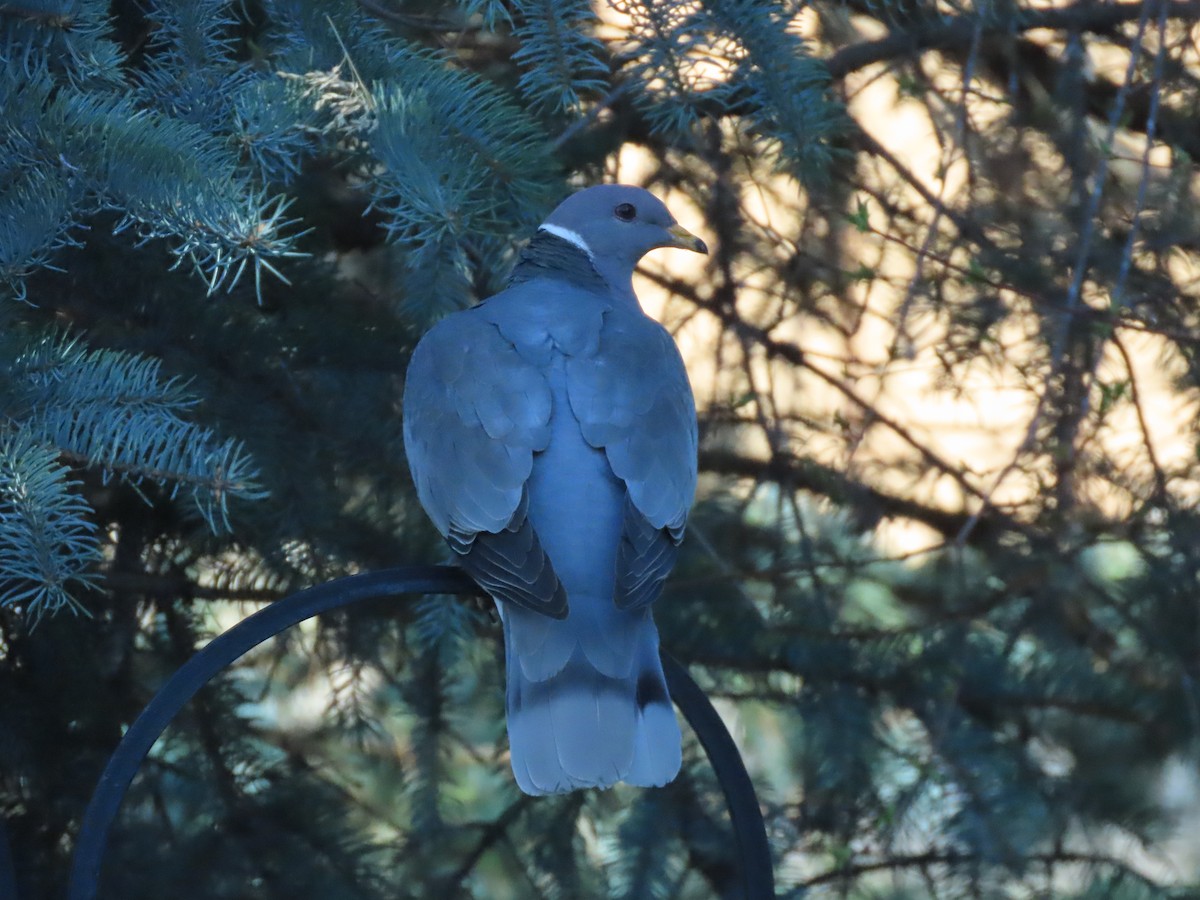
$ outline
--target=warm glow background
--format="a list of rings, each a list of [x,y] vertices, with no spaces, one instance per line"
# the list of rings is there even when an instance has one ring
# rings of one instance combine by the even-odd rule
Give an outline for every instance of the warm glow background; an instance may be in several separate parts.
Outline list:
[[[867,201],[869,231],[846,230],[839,265],[846,271],[869,264],[874,277],[848,284],[842,299],[860,320],[850,335],[805,315],[786,316],[771,331],[773,338],[793,344],[862,399],[880,417],[896,424],[961,477],[927,470],[913,444],[829,384],[795,367],[744,353],[716,319],[675,299],[653,279],[641,278],[638,291],[648,312],[674,328],[702,402],[753,388],[761,415],[771,419],[806,418],[824,426],[820,435],[804,428],[783,428],[771,440],[788,442],[790,450],[842,469],[896,496],[909,497],[941,509],[975,513],[987,502],[1028,516],[1040,486],[1051,474],[1037,435],[1046,366],[1035,338],[1037,323],[1026,299],[999,284],[993,292],[1011,312],[993,331],[1000,353],[969,367],[950,383],[938,358],[949,336],[946,322],[913,302],[922,281],[970,263],[960,251],[939,259],[936,245],[952,239],[953,229],[916,189],[888,170],[863,164],[861,181],[897,205],[917,209],[929,254],[892,232],[877,203]],[[1132,327],[1121,331],[1124,354],[1107,345],[1093,372],[1096,385],[1134,384],[1139,401],[1114,404],[1101,425],[1084,432],[1088,453],[1112,460],[1142,488],[1152,481],[1151,449],[1159,469],[1179,473],[1168,486],[1179,503],[1197,498],[1197,480],[1186,472],[1195,458],[1194,425],[1200,412],[1200,391],[1180,386],[1186,371],[1176,345],[1167,337]],[[974,128],[985,129],[1007,114],[1005,98],[976,83],[963,111],[942,107],[940,123],[925,104],[906,96],[891,62],[873,64],[848,75],[839,86],[849,116],[947,208],[970,216],[973,201],[967,183],[969,149],[946,144],[947,119],[968,114]],[[742,212],[757,231],[785,243],[805,228],[809,199],[794,182],[761,166],[740,184]],[[1172,147],[1120,130],[1108,171],[1116,193],[1133,193],[1143,178],[1152,185],[1167,178],[1173,164]],[[816,47],[832,48],[831,40],[871,40],[887,34],[875,18],[847,13],[816,13],[810,6],[797,14],[793,27]],[[785,305],[767,272],[741,272],[736,309],[750,321]],[[1077,484],[1080,500],[1094,506],[1097,515],[1117,521],[1133,512],[1136,496],[1102,479],[1084,479]],[[889,520],[877,535],[901,555],[936,546],[941,538],[912,520]],[[704,262],[684,252],[662,252],[644,262],[644,271],[705,286]],[[634,183],[651,181],[659,161],[635,145],[626,145],[612,164],[611,178]],[[1094,40],[1088,46],[1089,77],[1120,79],[1129,64],[1129,50]],[[683,190],[659,189],[680,220],[712,245],[718,239]],[[962,71],[934,51],[924,55],[919,67],[943,90],[961,95]],[[599,11],[614,42],[630,27],[627,18],[601,3]],[[760,429],[744,432],[742,448],[766,459],[770,442]],[[1194,289],[1197,260],[1181,252],[1175,262],[1182,283]],[[1065,53],[1061,35],[1047,30],[1032,33],[1053,54]],[[1053,158],[1054,147],[1030,137],[1033,158]],[[722,66],[700,59],[701,78],[722,79]],[[1108,297],[1085,289],[1083,303],[1102,309]],[[1200,197],[1194,178],[1188,188]]]

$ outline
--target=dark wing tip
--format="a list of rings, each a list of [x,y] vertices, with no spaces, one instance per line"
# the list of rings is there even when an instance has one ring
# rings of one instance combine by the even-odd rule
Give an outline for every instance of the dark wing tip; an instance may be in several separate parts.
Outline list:
[[[618,553],[616,591],[613,599],[618,609],[627,610],[647,607],[656,601],[662,592],[665,581],[676,561],[678,554],[678,542],[670,530],[655,528],[641,513],[627,495],[622,536]]]
[[[460,565],[492,598],[509,602],[554,619],[565,619],[569,613],[566,593],[531,524],[526,516],[527,503],[524,496],[508,528],[497,533],[483,532],[467,534],[452,528],[447,540],[459,558]]]

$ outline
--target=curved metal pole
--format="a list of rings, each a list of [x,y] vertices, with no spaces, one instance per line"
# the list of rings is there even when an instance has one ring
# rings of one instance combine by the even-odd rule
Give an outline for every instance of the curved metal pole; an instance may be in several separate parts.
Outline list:
[[[754,787],[735,742],[707,696],[682,665],[664,652],[662,660],[670,694],[697,736],[716,774],[730,813],[742,868],[743,897],[747,900],[772,900],[775,896],[771,855],[764,822]]]
[[[0,816],[0,897],[17,899],[17,883],[15,866],[11,851],[4,819]]]
[[[213,676],[250,650],[289,627],[321,613],[359,602],[413,593],[476,593],[479,589],[460,569],[444,566],[405,567],[346,577],[307,589],[270,604],[212,640],[171,676],[127,731],[108,762],[84,815],[75,849],[68,887],[68,900],[93,900],[98,886],[100,869],[110,829],[134,775],[162,732],[186,704]],[[770,859],[765,830],[751,783],[732,740],[706,697],[678,663],[664,657],[666,675],[676,703],[697,734],[716,771],[728,803],[743,862],[743,876],[747,900],[774,898]]]

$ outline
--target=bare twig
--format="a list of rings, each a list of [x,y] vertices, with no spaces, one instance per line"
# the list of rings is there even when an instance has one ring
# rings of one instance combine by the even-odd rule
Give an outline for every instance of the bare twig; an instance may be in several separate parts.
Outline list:
[[[838,79],[874,63],[917,54],[929,50],[969,46],[974,39],[981,16],[961,16],[952,18],[941,18],[926,23],[912,24],[881,39],[851,45],[836,52],[827,59],[826,64],[833,78]],[[1103,32],[1142,16],[1146,5],[1141,2],[1103,3],[1082,0],[1069,6],[1038,9],[1013,7],[1013,12],[985,20],[981,32],[982,37],[1017,34],[1039,29]],[[1163,4],[1168,18],[1189,20],[1200,16],[1200,0],[1177,0]]]

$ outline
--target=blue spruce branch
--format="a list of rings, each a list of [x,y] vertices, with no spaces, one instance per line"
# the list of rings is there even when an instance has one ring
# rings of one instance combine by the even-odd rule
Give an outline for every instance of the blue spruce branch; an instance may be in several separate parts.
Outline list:
[[[39,442],[29,433],[0,431],[0,606],[24,608],[33,619],[65,609],[83,610],[71,591],[95,587],[97,580],[94,568],[102,558],[90,507],[78,493],[79,483],[71,478],[69,469],[58,461],[57,450]]]

